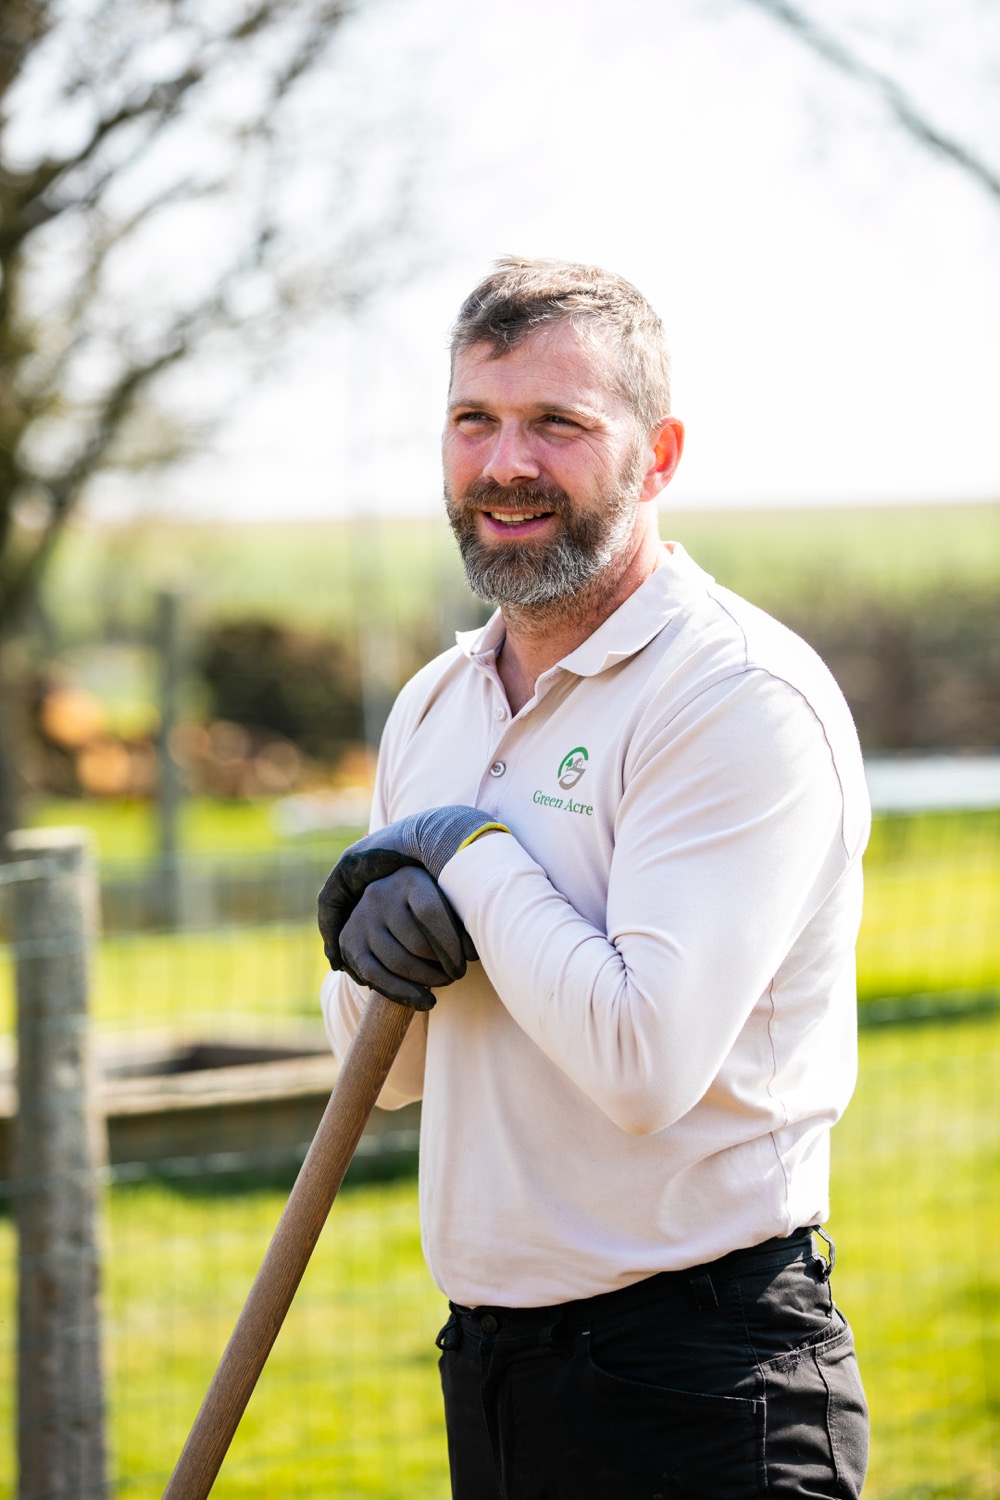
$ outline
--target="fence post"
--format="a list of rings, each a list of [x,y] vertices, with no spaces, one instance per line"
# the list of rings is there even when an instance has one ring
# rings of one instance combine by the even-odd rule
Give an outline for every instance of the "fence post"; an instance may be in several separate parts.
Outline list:
[[[98,895],[96,870],[88,835],[79,829],[18,831],[8,836],[5,857],[24,865],[23,878],[13,880],[14,949],[16,966],[19,1109],[14,1148],[14,1199],[18,1238],[18,1500],[103,1500],[107,1493],[104,1398],[100,1327],[97,1170],[106,1158],[106,1136],[91,1081],[87,1019],[89,967],[97,919]]]
[[[158,760],[156,794],[158,829],[158,871],[161,918],[164,926],[175,930],[182,922],[182,891],[179,862],[179,822],[183,791],[180,773],[171,751],[171,737],[176,726],[181,669],[180,623],[181,601],[178,591],[165,589],[157,595],[156,642],[159,671],[159,698],[160,724],[157,739]]]

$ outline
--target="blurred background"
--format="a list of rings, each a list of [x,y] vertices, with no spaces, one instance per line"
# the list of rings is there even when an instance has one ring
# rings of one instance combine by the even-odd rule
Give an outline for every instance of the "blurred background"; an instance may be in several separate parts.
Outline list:
[[[251,1281],[332,1082],[316,1001],[324,966],[313,926],[314,894],[339,850],[365,826],[375,753],[388,705],[405,677],[485,614],[467,590],[440,508],[439,452],[450,323],[463,296],[500,253],[553,255],[601,263],[633,279],[665,317],[688,450],[663,503],[661,528],[726,584],[781,617],[815,645],[840,679],[859,726],[876,810],[859,955],[863,1063],[856,1102],[835,1134],[836,1293],[855,1324],[874,1418],[870,1494],[878,1500],[980,1500],[1000,1494],[997,1086],[1000,1082],[1000,381],[1000,11],[986,0],[617,0],[514,0],[488,11],[441,0],[9,0],[0,19],[0,830],[82,825],[95,840],[102,929],[90,945],[89,1011],[96,1079],[106,1494],[142,1497],[162,1490]],[[219,1495],[432,1496],[448,1493],[432,1340],[444,1316],[421,1263],[413,1177],[417,1121],[411,1114],[371,1129],[217,1487]],[[39,873],[15,863],[0,874],[0,1421],[15,1432],[19,1285],[28,1248],[17,1236],[17,988],[31,946],[19,926],[17,889]],[[0,1443],[0,1494],[28,1495],[15,1444]]]

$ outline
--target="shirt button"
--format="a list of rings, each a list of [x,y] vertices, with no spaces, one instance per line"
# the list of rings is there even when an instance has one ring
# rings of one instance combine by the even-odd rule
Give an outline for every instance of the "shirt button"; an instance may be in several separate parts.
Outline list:
[[[487,1334],[492,1334],[496,1332],[498,1327],[497,1319],[491,1314],[485,1314],[480,1321],[480,1326],[482,1331]]]
[[[488,773],[494,778],[502,776],[505,772],[506,768],[505,763],[501,761],[496,761],[491,766]]]
[[[507,716],[507,711],[503,706],[498,706],[495,710],[495,718],[499,721],[505,720]]]

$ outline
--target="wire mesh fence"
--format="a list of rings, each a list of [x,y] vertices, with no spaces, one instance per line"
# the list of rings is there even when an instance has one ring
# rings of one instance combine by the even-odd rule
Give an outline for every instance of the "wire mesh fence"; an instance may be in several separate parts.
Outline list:
[[[311,916],[316,892],[337,849],[263,859],[180,861],[172,887],[184,893],[176,927],[164,927],[156,868],[107,864],[102,872],[103,929],[94,943],[89,1022],[105,1158],[97,1167],[101,1371],[105,1390],[107,1494],[123,1497],[160,1495],[253,1279],[334,1080],[316,1004],[324,963]],[[995,1268],[1000,1157],[1000,811],[981,808],[963,813],[898,811],[877,818],[867,865],[868,899],[859,952],[861,1075],[855,1101],[835,1133],[832,1232],[838,1244],[835,1292],[854,1324],[873,1417],[872,1463],[866,1494],[878,1500],[983,1500],[1000,1495],[997,1366],[1000,1338],[1000,1277]],[[337,1203],[214,1490],[220,1496],[445,1497],[449,1488],[433,1339],[447,1312],[421,1261],[415,1180],[417,1117],[409,1111],[377,1117]],[[17,1197],[33,1184],[15,1180],[11,1142],[16,1104],[14,971],[25,950],[14,921],[13,886],[34,876],[29,862],[0,867],[0,1419],[4,1432],[17,1433]],[[0,1440],[0,1496],[18,1494],[18,1445]]]

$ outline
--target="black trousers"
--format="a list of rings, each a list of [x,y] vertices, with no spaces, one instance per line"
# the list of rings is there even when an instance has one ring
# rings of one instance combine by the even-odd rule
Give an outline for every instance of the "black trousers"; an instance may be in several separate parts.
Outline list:
[[[759,1496],[855,1500],[861,1493],[867,1463],[868,1417],[850,1329],[831,1298],[828,1261],[815,1253],[809,1229],[683,1272],[664,1273],[618,1291],[554,1307],[528,1310],[455,1307],[438,1338],[454,1500],[748,1500]]]

